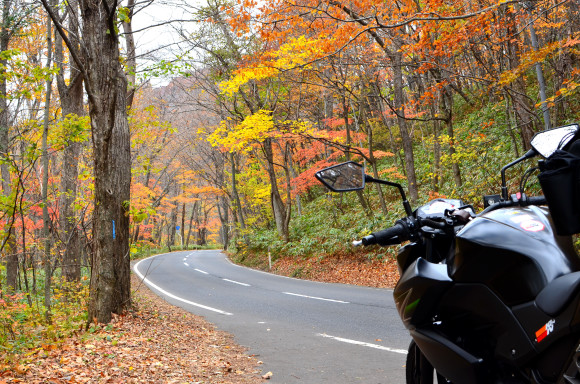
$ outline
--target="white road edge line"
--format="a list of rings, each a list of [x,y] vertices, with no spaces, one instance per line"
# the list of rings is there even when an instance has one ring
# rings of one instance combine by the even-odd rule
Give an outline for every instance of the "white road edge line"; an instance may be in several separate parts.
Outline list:
[[[209,273],[205,271],[195,268],[194,270],[203,274],[204,274],[208,275]]]
[[[207,306],[197,303],[186,300],[164,290],[147,279],[144,275],[139,272],[138,267],[140,263],[144,261],[143,259],[136,264],[133,269],[135,273],[139,276],[144,283],[160,292],[165,295],[174,299],[190,305],[211,311],[225,315],[230,316],[234,314],[227,312],[211,307]]]
[[[324,298],[311,296],[294,293],[288,292],[282,292],[283,294],[301,297],[306,298],[319,300],[332,302],[345,304],[349,304],[349,302],[338,300]]]
[[[225,278],[222,278],[223,281],[225,281],[236,284],[248,287],[252,286],[249,284],[236,281]]]
[[[368,347],[386,351],[396,353],[403,354],[407,354],[407,350],[397,349],[391,348],[375,344],[354,340],[333,336],[325,334],[320,334],[320,332],[317,336],[328,338],[338,341],[356,345]]]

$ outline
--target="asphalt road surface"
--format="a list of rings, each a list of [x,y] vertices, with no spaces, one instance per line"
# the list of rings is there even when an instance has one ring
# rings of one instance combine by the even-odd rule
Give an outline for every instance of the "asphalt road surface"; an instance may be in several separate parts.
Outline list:
[[[391,290],[315,282],[283,277],[234,265],[219,251],[184,251],[158,255],[141,261],[134,265],[134,271],[155,292],[169,302],[205,318],[235,336],[236,342],[249,348],[249,352],[265,363],[261,367],[264,373],[272,371],[271,383],[362,383],[401,384],[405,382],[405,358],[410,339],[397,314]]]

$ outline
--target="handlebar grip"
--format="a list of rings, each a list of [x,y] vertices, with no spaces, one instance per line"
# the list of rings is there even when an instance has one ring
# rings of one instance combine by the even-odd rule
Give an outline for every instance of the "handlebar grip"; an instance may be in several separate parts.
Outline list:
[[[392,241],[394,237],[402,237],[407,233],[407,229],[402,223],[398,223],[394,225],[394,226],[384,230],[379,231],[367,236],[362,239],[362,244],[366,246],[376,244],[385,246],[386,245],[393,245]]]
[[[527,205],[543,205],[547,203],[546,198],[543,196],[535,196],[531,197],[528,197],[527,201]]]

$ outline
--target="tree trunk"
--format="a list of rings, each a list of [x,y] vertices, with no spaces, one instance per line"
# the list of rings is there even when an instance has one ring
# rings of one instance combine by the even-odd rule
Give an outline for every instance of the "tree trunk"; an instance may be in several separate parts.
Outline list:
[[[549,108],[547,103],[546,90],[546,86],[543,74],[542,63],[538,62],[535,65],[535,66],[541,103],[541,108],[544,120],[544,128],[547,130],[551,129],[551,125]],[[533,6],[531,2],[525,0],[524,5],[530,15],[531,19],[529,23],[530,39],[532,46],[535,51],[539,51],[540,49],[538,39],[535,31],[533,18],[534,18],[532,11]]]
[[[409,133],[405,116],[403,85],[402,60],[402,52],[398,51],[391,54],[391,61],[393,66],[394,102],[394,107],[397,113],[397,119],[400,131],[405,159],[405,167],[408,184],[409,193],[411,202],[416,202],[418,199],[418,188],[416,178],[414,163],[414,158],[412,138]]]
[[[519,76],[512,84],[513,90],[508,90],[511,97],[517,123],[520,128],[520,133],[523,146],[526,152],[530,148],[530,141],[536,131],[536,127],[537,117],[534,113],[531,103],[526,91],[526,85],[523,77]],[[508,38],[507,43],[507,49],[509,65],[510,69],[514,69],[519,68],[521,53],[517,45]],[[513,12],[508,11],[507,15],[510,20],[506,33],[509,37],[517,34]]]
[[[178,207],[175,207],[171,212],[169,228],[168,233],[168,239],[167,243],[168,247],[171,247],[175,245],[175,241],[176,229],[178,212],[177,211]]]
[[[343,109],[343,115],[346,133],[346,143],[347,147],[350,147],[352,143],[350,132],[350,128],[348,112],[348,106],[346,101],[346,97],[343,93],[342,99]],[[357,189],[356,193],[363,210],[368,218],[372,217],[372,212],[366,200],[362,191]],[[349,151],[346,151],[346,158],[349,162],[351,158]]]
[[[229,207],[226,196],[217,196],[217,204],[218,213],[220,220],[221,224],[220,233],[220,238],[223,245],[224,250],[227,250],[229,245]]]
[[[197,211],[198,201],[195,201],[192,207],[191,216],[190,216],[188,232],[187,231],[186,248],[190,247],[189,246],[191,233],[192,233],[193,225],[195,217],[196,211]]]
[[[184,203],[183,202],[182,207],[181,221],[180,228],[180,233],[179,231],[180,237],[180,241],[182,249],[184,244],[185,230],[185,224],[186,208],[186,204]]]
[[[49,232],[50,220],[48,209],[48,190],[49,170],[48,139],[50,106],[52,90],[52,76],[46,82],[46,92],[44,112],[42,143],[42,165],[43,169],[42,176],[42,191],[41,189],[43,208],[42,206],[43,225],[42,236],[44,240],[44,257],[43,255],[45,278],[44,303],[46,311],[45,316],[46,320],[50,322],[51,314],[51,281],[52,273],[50,253],[51,247],[50,230]],[[52,26],[50,18],[47,16],[47,68],[52,67]],[[25,251],[25,246],[22,250]]]
[[[127,116],[127,80],[123,71],[117,25],[117,7],[119,3],[115,0],[79,0],[81,14],[82,38],[83,45],[79,48],[72,43],[54,10],[45,0],[41,0],[61,36],[65,42],[77,67],[83,75],[89,106],[94,159],[94,173],[95,181],[93,223],[93,247],[91,281],[89,300],[89,319],[99,322],[108,323],[111,319],[113,313],[120,313],[130,305],[129,207],[131,174],[130,135]]]
[[[61,183],[61,201],[62,213],[60,218],[62,231],[61,237],[65,247],[63,257],[63,274],[68,281],[80,281],[81,273],[81,262],[80,257],[81,251],[78,226],[74,206],[77,195],[78,167],[79,158],[81,153],[81,144],[75,140],[65,137],[65,145],[64,150]],[[65,81],[65,58],[62,38],[56,33],[55,40],[55,60],[59,67],[59,71],[56,77],[63,118],[71,115],[84,116],[82,78],[81,74],[75,66],[71,64],[69,72],[70,81],[68,86]],[[68,27],[73,44],[78,47],[78,42],[76,38],[78,31],[76,20],[78,19],[78,1],[70,1]]]
[[[0,158],[2,161],[0,164],[0,173],[3,195],[6,196],[11,196],[13,192],[12,188],[9,161],[10,153],[10,142],[9,138],[10,120],[7,99],[7,79],[4,75],[7,62],[6,58],[0,61]],[[5,260],[6,270],[6,283],[8,291],[16,288],[18,272],[18,258],[16,248],[15,233],[13,225],[14,217],[16,206],[12,206],[12,214],[6,215],[8,222],[4,224],[7,229],[7,238],[2,249]],[[0,36],[0,52],[8,51],[10,39],[12,33],[9,27],[11,1],[4,0],[2,12],[2,24]]]
[[[112,313],[121,313],[130,303],[129,211],[131,173],[130,136],[126,110],[127,106],[126,99],[127,83],[120,60],[118,36],[115,32],[115,2],[110,0],[86,0],[81,2],[83,25],[85,60],[87,67],[85,83],[89,97],[89,112],[91,120],[93,143],[95,183],[95,204],[93,216],[93,233],[94,249],[92,269],[89,311],[89,320],[94,318],[99,322],[109,323]]]
[[[449,154],[451,162],[453,175],[456,187],[459,188],[462,186],[461,174],[458,162],[455,160],[456,154],[454,134],[453,125],[453,102],[452,95],[445,89],[443,89],[441,97],[441,106],[444,110],[445,122],[447,129],[447,134],[449,138]]]
[[[234,153],[230,153],[231,169],[231,173],[232,193],[234,200],[235,207],[234,216],[238,218],[241,231],[245,237],[245,230],[246,228],[244,216],[242,209],[241,201],[239,195],[237,188],[237,184],[236,177],[237,172]]]
[[[286,207],[281,197],[278,186],[277,178],[274,166],[273,152],[271,139],[267,138],[262,145],[265,153],[267,170],[270,182],[271,188],[270,196],[271,200],[271,204],[278,233],[285,243],[289,241],[289,230],[288,226],[289,220],[289,214],[286,209]],[[291,204],[288,200],[285,204]]]

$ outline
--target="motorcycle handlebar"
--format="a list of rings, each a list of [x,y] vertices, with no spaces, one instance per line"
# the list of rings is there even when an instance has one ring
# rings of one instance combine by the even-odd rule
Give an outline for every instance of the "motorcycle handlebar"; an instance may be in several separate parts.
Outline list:
[[[507,207],[518,206],[543,205],[547,203],[545,196],[533,196],[531,197],[525,197],[520,200],[514,201],[511,200],[501,201],[491,205],[478,214],[478,217],[488,212],[501,208]]]
[[[399,220],[394,226],[371,234],[358,241],[353,241],[353,246],[366,246],[378,244],[378,245],[385,246],[399,244],[410,237],[409,229],[403,220]],[[508,207],[518,205],[522,206],[537,205],[542,205],[546,204],[546,200],[544,196],[525,197],[525,194],[522,199],[515,201],[511,200],[501,201],[487,208],[478,215],[480,215],[499,208]],[[445,228],[446,224],[428,219],[423,219],[419,221],[419,225],[427,225],[433,228]]]
[[[391,245],[399,243],[407,237],[408,231],[405,225],[399,222],[392,227],[371,234],[365,237],[361,240],[362,244],[366,246],[371,245],[377,244],[383,246]]]
[[[543,196],[535,196],[531,197],[528,197],[526,203],[526,205],[543,205],[547,203],[546,198]]]

